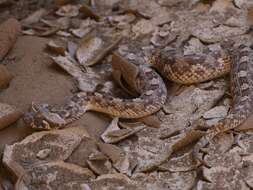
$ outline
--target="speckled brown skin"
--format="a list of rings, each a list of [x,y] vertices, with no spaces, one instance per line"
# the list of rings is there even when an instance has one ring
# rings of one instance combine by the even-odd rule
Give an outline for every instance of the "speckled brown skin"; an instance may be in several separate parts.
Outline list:
[[[91,110],[106,113],[113,116],[124,118],[141,118],[152,114],[158,111],[162,107],[166,100],[167,95],[167,91],[164,83],[160,76],[151,68],[144,66],[140,66],[136,82],[140,95],[138,98],[130,99],[121,99],[93,92],[81,92],[68,99],[64,105],[60,106],[51,106],[46,104],[38,105],[32,104],[31,111],[25,114],[24,119],[25,123],[33,128],[40,129],[62,128],[71,122],[81,117],[86,111]],[[179,83],[188,84],[205,81],[217,77],[218,77],[230,71],[230,62],[229,58],[225,52],[221,51],[203,54],[202,56],[185,56],[182,58],[160,52],[152,55],[150,61],[151,65],[161,72],[161,74],[173,81]]]
[[[253,51],[248,47],[243,45],[237,46],[235,45],[227,51],[215,52],[211,52],[205,56],[183,56],[185,57],[174,56],[162,53],[154,54],[152,61],[153,66],[164,76],[175,82],[183,84],[190,84],[200,82],[219,77],[230,72],[231,80],[231,90],[233,97],[233,105],[227,117],[219,122],[218,124],[210,128],[195,146],[193,150],[193,157],[203,162],[200,153],[200,149],[206,146],[210,140],[218,134],[235,128],[242,124],[251,116],[253,109]]]
[[[230,72],[231,74],[231,82],[233,98],[233,106],[228,116],[223,120],[206,132],[206,134],[196,145],[193,151],[194,155],[201,160],[199,154],[199,150],[203,147],[216,135],[222,132],[235,128],[243,123],[251,115],[253,107],[253,67],[252,62],[253,56],[253,52],[249,47],[243,46],[236,47],[230,54],[232,58],[223,50],[216,52],[208,52],[200,56],[185,56],[181,57],[160,52],[156,53],[152,56],[150,61],[153,67],[157,69],[162,75],[175,82],[183,84],[190,84],[204,81],[219,77]],[[24,120],[27,124],[34,128],[43,129],[60,128],[77,119],[81,116],[88,110],[92,110],[109,114],[110,115],[123,118],[140,118],[151,114],[157,111],[162,107],[166,100],[167,94],[166,88],[160,76],[152,69],[141,65],[136,81],[140,94],[139,98],[129,99],[119,99],[107,96],[97,93],[91,93],[81,92],[75,95],[68,100],[65,105],[58,107],[43,105],[33,105],[31,111],[25,115]]]
[[[243,124],[247,121],[248,118],[252,115],[253,109],[253,51],[248,47],[243,45],[239,45],[241,46],[235,48],[235,50],[231,53],[232,57],[230,76],[231,76],[231,90],[233,97],[233,105],[227,117],[219,122],[205,133],[207,134],[201,138],[199,142],[195,146],[193,152],[194,157],[202,161],[202,159],[199,153],[200,149],[207,145],[210,140],[215,136],[220,133],[233,129]]]
[[[139,73],[136,80],[137,85],[140,95],[138,98],[130,99],[121,99],[101,94],[94,92],[81,92],[76,94],[68,100],[67,100],[65,104],[61,106],[50,106],[46,104],[38,105],[32,104],[31,111],[25,114],[24,119],[25,123],[29,125],[33,128],[42,129],[61,128],[81,117],[86,111],[91,110],[105,113],[116,117],[127,118],[141,118],[156,112],[162,107],[166,100],[167,96],[167,90],[165,85],[160,76],[152,69],[148,67],[144,66],[139,66]]]
[[[183,56],[177,55],[173,52],[170,53],[161,51],[152,54],[150,62],[153,67],[157,70],[165,77],[174,82],[181,84],[189,84],[198,83],[217,78],[226,74],[230,72],[230,68],[231,64],[230,56],[228,54],[224,49],[219,51],[212,52],[210,51],[205,53],[201,55],[191,55]]]

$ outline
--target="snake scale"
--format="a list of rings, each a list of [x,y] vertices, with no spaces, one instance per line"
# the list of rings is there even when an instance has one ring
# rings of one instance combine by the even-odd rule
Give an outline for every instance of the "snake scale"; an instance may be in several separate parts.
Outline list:
[[[140,93],[139,97],[132,99],[121,99],[112,97],[108,95],[95,92],[80,92],[69,98],[64,105],[56,107],[45,104],[35,105],[34,103],[31,108],[31,112],[25,114],[24,121],[33,128],[42,129],[61,128],[74,121],[80,118],[86,111],[91,110],[105,113],[111,115],[115,117],[128,118],[139,118],[147,116],[158,111],[162,107],[166,100],[167,96],[167,90],[165,85],[161,77],[152,69],[148,67],[144,66],[140,66],[138,75],[136,79],[137,89]]]
[[[36,129],[42,129],[61,128],[81,117],[86,111],[91,110],[105,113],[114,116],[124,118],[139,118],[147,116],[156,112],[162,107],[166,100],[167,96],[167,89],[162,79],[155,69],[165,77],[177,83],[186,84],[198,83],[222,76],[230,72],[233,98],[233,106],[227,117],[216,125],[209,129],[196,145],[193,152],[198,157],[199,150],[203,147],[217,134],[234,128],[240,125],[249,117],[252,112],[253,88],[253,67],[252,63],[253,55],[252,51],[248,46],[240,45],[232,53],[222,49],[218,51],[210,52],[198,56],[194,55],[185,56],[181,57],[173,54],[167,54],[161,51],[152,55],[150,59],[150,63],[155,70],[151,68],[146,66],[140,66],[138,75],[136,81],[140,96],[132,99],[120,99],[94,92],[79,92],[68,99],[64,105],[54,106],[43,104],[38,105],[32,104],[31,111],[25,114],[24,119],[25,123]]]
[[[208,144],[210,140],[218,134],[235,128],[241,125],[252,125],[253,101],[253,52],[251,48],[245,45],[241,45],[235,48],[232,52],[231,67],[230,73],[231,93],[233,97],[233,105],[227,117],[220,121],[214,126],[206,132],[206,133],[195,146],[193,152],[194,157],[199,160],[202,161],[201,155],[199,154],[199,150],[204,147]]]

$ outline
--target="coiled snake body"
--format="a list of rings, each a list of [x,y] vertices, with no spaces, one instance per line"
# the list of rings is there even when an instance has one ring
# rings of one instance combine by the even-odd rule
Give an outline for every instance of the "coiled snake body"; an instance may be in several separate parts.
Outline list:
[[[227,117],[209,130],[206,134],[197,144],[194,150],[195,154],[199,149],[207,144],[209,140],[219,133],[235,128],[246,120],[252,112],[253,84],[253,67],[252,62],[253,54],[251,49],[246,46],[238,46],[231,57],[224,50],[213,52],[199,56],[188,56],[178,57],[174,55],[169,55],[161,52],[153,55],[150,60],[151,64],[164,76],[173,81],[184,84],[189,84],[209,80],[223,75],[229,72],[231,73],[231,82],[233,98],[233,107]],[[122,118],[140,118],[151,114],[159,110],[165,102],[167,97],[167,92],[166,87],[161,77],[151,68],[144,66],[140,66],[138,75],[136,81],[140,95],[139,97],[132,99],[121,99],[103,95],[98,93],[82,92],[76,94],[66,101],[64,105],[55,107],[46,104],[38,105],[32,105],[32,110],[24,115],[24,122],[34,128],[45,129],[60,128],[77,119],[81,116],[88,110],[92,110],[105,113]]]
[[[91,110],[105,113],[116,117],[127,118],[137,118],[144,117],[158,111],[162,107],[166,100],[167,96],[167,91],[166,87],[161,78],[154,70],[148,67],[144,66],[140,66],[138,75],[136,81],[137,86],[140,96],[136,98],[132,99],[121,99],[106,95],[94,92],[81,92],[76,94],[72,97],[68,99],[64,105],[56,107],[45,104],[37,105],[33,104],[31,108],[31,112],[25,114],[24,121],[33,128],[40,129],[62,128],[63,127],[81,117],[86,111]]]
[[[222,120],[217,124],[207,131],[206,133],[195,146],[193,152],[194,156],[199,160],[203,160],[200,156],[199,151],[202,147],[206,146],[211,139],[218,134],[235,128],[241,125],[252,125],[251,117],[253,112],[253,52],[251,48],[243,45],[241,45],[235,49],[232,54],[231,65],[230,77],[231,89],[231,93],[233,97],[233,104],[231,109],[227,117]]]

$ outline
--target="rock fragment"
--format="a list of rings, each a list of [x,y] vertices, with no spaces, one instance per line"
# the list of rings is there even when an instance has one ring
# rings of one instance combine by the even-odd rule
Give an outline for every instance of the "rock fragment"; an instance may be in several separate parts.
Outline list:
[[[18,109],[13,106],[7,104],[1,103],[0,104],[0,129],[2,129],[17,121],[22,115],[22,112],[18,110]]]
[[[15,174],[15,176],[20,177],[22,176],[35,167],[35,165],[45,164],[49,167],[51,162],[58,161],[62,161],[66,160],[80,143],[83,138],[89,136],[87,132],[81,127],[77,127],[75,128],[70,128],[63,130],[47,131],[35,133],[29,136],[20,142],[16,143],[12,145],[7,145],[5,148],[3,158],[3,162],[7,168]],[[50,147],[50,151],[46,150]]]
[[[60,8],[56,13],[57,15],[67,17],[74,17],[78,16],[79,12],[79,10],[80,6],[68,4],[69,5],[65,5]]]
[[[4,65],[0,65],[0,89],[4,89],[8,87],[11,80],[12,80],[13,76],[9,71]]]
[[[92,34],[85,36],[76,52],[76,56],[80,64],[85,67],[94,65],[95,64],[99,61],[109,52],[118,44],[120,40],[120,36],[112,37],[113,36],[100,35],[93,33]]]
[[[16,185],[16,189],[44,189],[46,190],[55,189],[82,190],[83,188],[82,187],[84,183],[87,183],[90,179],[94,179],[95,177],[93,173],[87,168],[83,168],[73,164],[62,162],[64,161],[55,161],[57,162],[52,162],[40,164],[35,166],[27,171],[26,175],[24,176],[22,181],[19,181],[19,185]]]
[[[118,118],[117,118],[113,120],[112,121],[111,123],[101,136],[104,142],[109,143],[115,143],[120,141],[132,135],[133,135],[139,131],[145,128],[145,125],[143,125],[136,127],[133,129],[126,128],[124,129],[119,128],[118,123]]]
[[[134,184],[134,181],[133,181],[126,176],[122,174],[118,173],[114,174],[107,174],[99,176],[98,178],[92,181],[90,185],[90,189],[95,190],[101,190],[101,186],[102,187],[105,189],[111,189],[111,190],[115,189],[120,189],[135,190],[139,188],[139,187]]]
[[[47,11],[44,9],[42,8],[34,12],[27,17],[21,21],[23,25],[27,25],[25,26],[31,25],[40,21],[41,18],[45,15]]]
[[[228,110],[228,107],[222,106],[217,106],[213,108],[204,113],[203,116],[206,119],[220,118],[224,118],[227,114]]]
[[[136,36],[145,35],[152,33],[155,29],[154,25],[148,20],[143,19],[139,21],[133,26],[132,31],[134,32]]]
[[[12,18],[4,22],[0,25],[0,62],[9,51],[13,46],[17,38],[19,33],[21,32],[21,26],[19,22],[16,19]]]

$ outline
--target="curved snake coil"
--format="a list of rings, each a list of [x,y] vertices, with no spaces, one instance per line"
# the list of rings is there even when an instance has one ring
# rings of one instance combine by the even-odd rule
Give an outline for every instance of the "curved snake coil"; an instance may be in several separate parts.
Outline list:
[[[121,99],[106,95],[94,92],[81,92],[76,94],[72,97],[68,99],[64,105],[60,106],[52,106],[45,104],[37,105],[33,104],[31,108],[31,112],[26,113],[24,117],[25,123],[29,125],[33,128],[42,129],[61,128],[74,121],[80,118],[86,111],[91,110],[101,112],[108,114],[112,116],[124,118],[139,118],[147,116],[158,111],[162,107],[165,102],[167,98],[167,90],[162,78],[151,68],[144,66],[139,67],[139,71],[138,75],[136,79],[137,88],[140,93],[139,97],[132,99]]]
[[[188,84],[205,81],[211,79],[218,77],[230,72],[231,92],[233,96],[233,105],[227,117],[219,122],[208,130],[204,136],[198,141],[193,150],[193,157],[201,161],[202,161],[200,149],[206,146],[212,138],[218,134],[235,128],[245,123],[251,115],[253,111],[253,52],[250,47],[243,45],[234,45],[233,50],[228,50],[227,54],[225,51],[211,53],[205,57],[195,57],[187,56],[182,59],[177,60],[172,56],[168,57],[167,55],[159,54],[153,58],[154,66],[165,76],[173,81],[184,84]]]
[[[239,45],[241,46],[235,48],[232,52],[231,66],[230,77],[231,88],[231,92],[233,96],[233,105],[227,117],[220,121],[214,126],[207,131],[206,133],[195,146],[193,152],[194,157],[202,162],[201,156],[199,152],[201,148],[205,147],[213,137],[220,133],[233,129],[241,125],[252,125],[253,101],[253,52],[251,48],[244,45]]]
[[[196,157],[199,157],[198,153],[200,149],[207,144],[209,140],[219,133],[232,129],[243,123],[249,116],[252,112],[253,84],[253,64],[252,66],[253,52],[248,46],[238,46],[231,56],[224,50],[212,52],[197,56],[181,56],[167,54],[162,52],[156,53],[150,59],[151,65],[155,68],[165,77],[175,82],[183,84],[189,84],[201,82],[222,76],[230,72],[231,74],[231,82],[233,98],[233,107],[227,117],[209,130],[206,134],[196,145],[193,151]],[[33,128],[42,129],[61,128],[73,121],[81,117],[87,110],[92,110],[123,118],[138,118],[146,116],[156,112],[162,107],[166,100],[167,96],[167,92],[166,87],[161,77],[151,68],[144,66],[140,66],[138,75],[136,80],[140,95],[138,98],[130,99],[121,99],[108,96],[97,93],[83,92],[78,93],[66,101],[65,105],[57,106],[51,106],[46,104],[38,105],[32,105],[31,112],[26,113],[24,117],[24,121]]]

